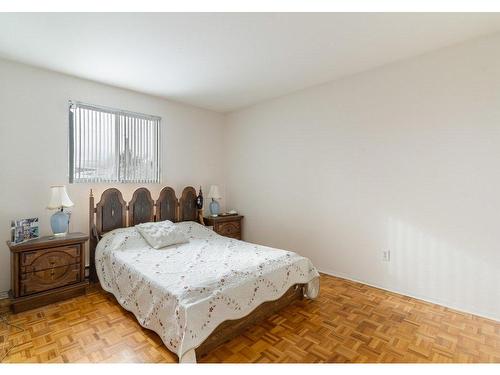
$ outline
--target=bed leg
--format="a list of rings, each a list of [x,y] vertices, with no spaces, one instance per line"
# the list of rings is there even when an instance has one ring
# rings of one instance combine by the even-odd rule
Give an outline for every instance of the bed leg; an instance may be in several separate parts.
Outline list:
[[[304,297],[310,299],[314,299],[318,296],[320,287],[320,279],[321,278],[317,277],[307,283],[304,289]]]
[[[182,355],[179,360],[179,363],[189,363],[194,364],[192,363],[197,363],[195,349],[191,349]]]

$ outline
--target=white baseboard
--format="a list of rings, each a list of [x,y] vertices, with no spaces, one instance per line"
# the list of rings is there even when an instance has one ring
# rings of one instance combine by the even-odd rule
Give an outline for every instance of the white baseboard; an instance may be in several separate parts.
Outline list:
[[[0,291],[0,299],[4,299],[9,298],[9,294],[8,291]]]
[[[446,301],[444,301],[426,297],[427,296],[416,295],[410,292],[403,290],[395,288],[390,289],[364,280],[354,278],[346,274],[340,272],[330,271],[324,270],[317,268],[319,272],[336,277],[341,278],[360,283],[390,292],[399,294],[420,300],[431,303],[446,307],[461,312],[478,316],[498,322],[500,322],[500,315],[495,316],[487,312],[471,310],[467,310],[462,307],[451,304]]]

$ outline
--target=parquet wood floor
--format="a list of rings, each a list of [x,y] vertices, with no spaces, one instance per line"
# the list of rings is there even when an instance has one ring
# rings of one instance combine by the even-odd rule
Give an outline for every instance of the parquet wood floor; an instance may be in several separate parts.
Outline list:
[[[500,362],[500,323],[343,279],[321,275],[321,296],[315,301],[304,300],[297,302],[250,329],[244,334],[219,347],[198,361],[203,362],[493,362]],[[34,310],[7,316],[10,322],[25,328],[23,333],[0,322],[0,359],[4,346],[15,345],[3,362],[177,362],[177,357],[166,349],[156,334],[139,326],[133,315],[122,309],[111,295],[99,290],[93,290],[83,296]],[[9,329],[11,333],[6,342]]]

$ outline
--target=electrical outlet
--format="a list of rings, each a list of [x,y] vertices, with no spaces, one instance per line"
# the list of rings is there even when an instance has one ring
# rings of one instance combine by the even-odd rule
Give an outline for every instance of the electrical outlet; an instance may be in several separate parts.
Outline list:
[[[383,250],[382,255],[382,261],[386,262],[390,262],[390,250]]]

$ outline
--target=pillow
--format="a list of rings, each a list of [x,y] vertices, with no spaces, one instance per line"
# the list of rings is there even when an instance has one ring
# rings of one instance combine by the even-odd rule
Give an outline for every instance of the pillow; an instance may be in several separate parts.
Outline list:
[[[157,249],[176,244],[179,244],[188,242],[188,238],[184,231],[181,230],[170,221],[166,220],[161,222],[152,222],[139,224],[135,226],[137,230],[142,236],[153,248]]]

